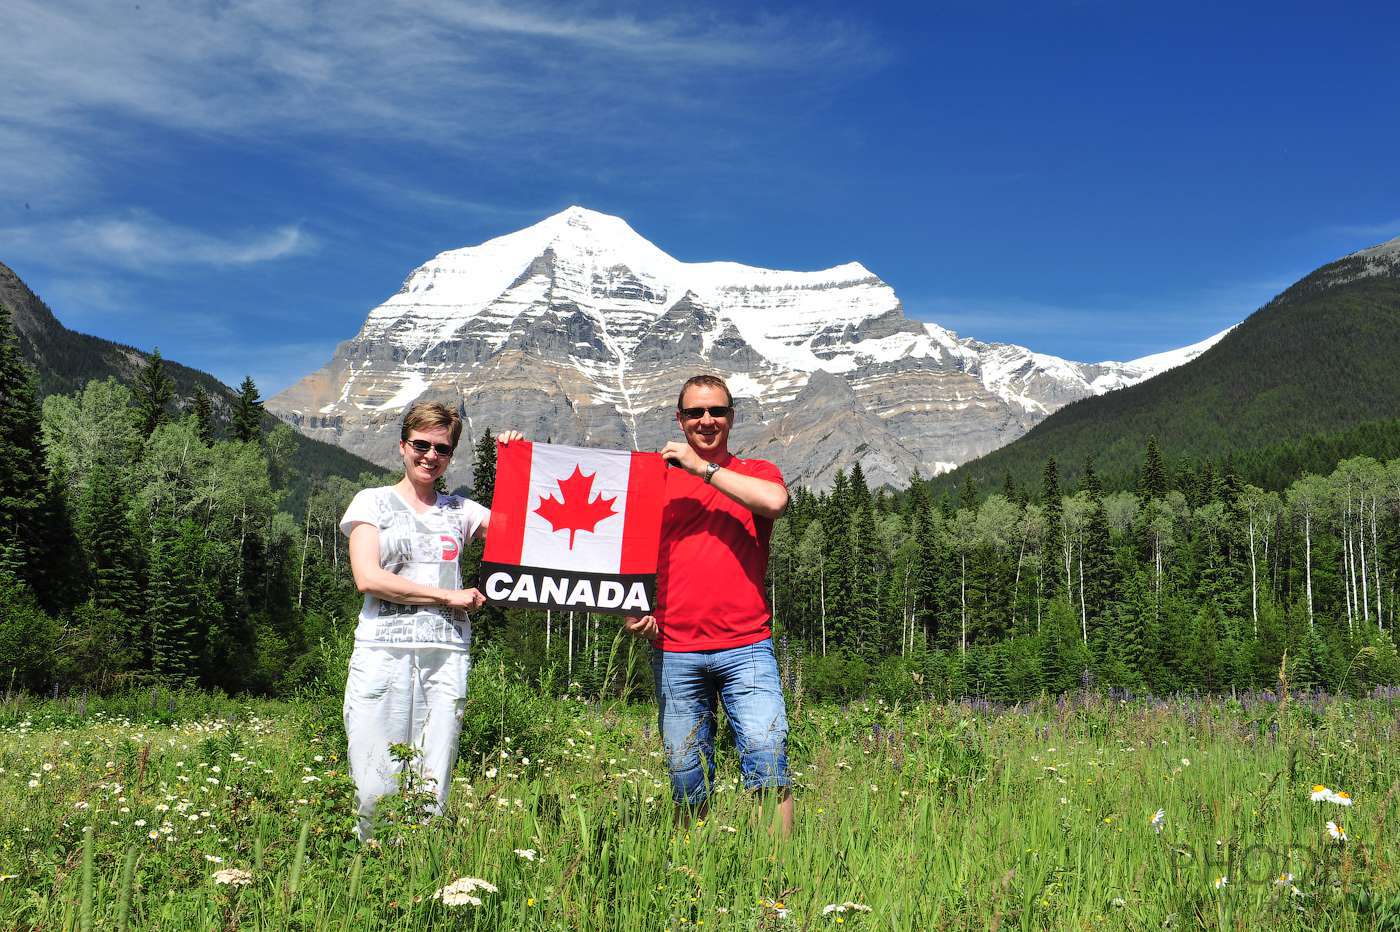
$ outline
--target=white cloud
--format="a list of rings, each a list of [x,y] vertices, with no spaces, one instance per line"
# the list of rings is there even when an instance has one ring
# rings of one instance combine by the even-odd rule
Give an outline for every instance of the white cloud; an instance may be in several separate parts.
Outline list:
[[[59,253],[69,258],[137,271],[157,271],[195,266],[222,268],[247,266],[305,254],[315,248],[316,240],[295,223],[263,231],[244,232],[222,236],[166,222],[144,211],[131,211],[121,215],[83,218],[0,230],[0,249],[22,255]]]

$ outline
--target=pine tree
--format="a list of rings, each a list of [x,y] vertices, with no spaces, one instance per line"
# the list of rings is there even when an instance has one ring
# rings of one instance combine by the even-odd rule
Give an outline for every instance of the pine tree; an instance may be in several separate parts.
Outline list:
[[[230,427],[234,439],[245,443],[260,439],[262,435],[262,425],[263,405],[256,386],[251,376],[246,376],[241,384],[232,414]]]
[[[170,419],[169,407],[174,398],[175,390],[174,382],[166,372],[159,349],[155,348],[147,359],[146,364],[138,375],[134,391],[142,437],[148,437],[162,424]]]
[[[193,412],[196,418],[199,437],[206,445],[212,445],[214,441],[214,427],[212,403],[206,389],[201,385],[196,387],[193,400]]]

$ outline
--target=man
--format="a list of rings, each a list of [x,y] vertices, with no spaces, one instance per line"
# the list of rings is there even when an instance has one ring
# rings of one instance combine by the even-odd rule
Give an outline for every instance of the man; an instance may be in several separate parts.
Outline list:
[[[788,494],[779,469],[768,461],[739,459],[728,452],[728,439],[734,416],[732,397],[722,378],[698,374],[682,386],[675,416],[686,442],[667,442],[660,455],[676,469],[668,471],[661,532],[655,615],[626,619],[625,630],[652,641],[660,724],[675,801],[703,818],[715,770],[714,751],[717,703],[721,701],[735,734],[745,788],[777,796],[783,831],[790,833],[794,814],[786,756],[787,723],[764,588],[772,525],[787,507]]]

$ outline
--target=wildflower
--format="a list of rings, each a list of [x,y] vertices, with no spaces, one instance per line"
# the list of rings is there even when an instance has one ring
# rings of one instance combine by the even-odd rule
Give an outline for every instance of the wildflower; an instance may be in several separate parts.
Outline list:
[[[160,837],[160,833],[154,830],[153,830],[148,833],[148,837],[152,840],[158,840]]]
[[[1310,795],[1310,799],[1315,802],[1329,799],[1333,792],[1324,785],[1319,784],[1313,786]]]
[[[28,782],[28,787],[32,789],[40,786],[40,781],[37,779],[30,779]]]
[[[530,862],[534,862],[539,858],[535,849],[514,849],[514,853],[519,857]]]
[[[1338,791],[1332,793],[1328,801],[1341,806],[1352,806],[1352,799],[1349,793]]]
[[[1214,888],[1218,890],[1223,888],[1229,883],[1227,875],[1222,875],[1214,880]]]
[[[1190,758],[1182,757],[1181,760],[1181,767],[1189,767],[1191,764]]]
[[[1159,808],[1150,819],[1150,825],[1154,832],[1160,834],[1164,827],[1166,818],[1166,814],[1164,808]]]
[[[837,914],[845,913],[849,911],[867,913],[871,912],[871,908],[862,904],[849,901],[838,904],[829,904],[823,907],[822,914],[826,916]]]
[[[498,772],[497,768],[493,766],[487,769],[485,776],[489,779],[493,779],[496,777]]]
[[[478,890],[482,890],[492,893],[498,893],[498,888],[486,881],[476,878],[464,877],[456,880],[435,892],[431,898],[441,901],[444,905],[453,906],[469,905],[476,906],[482,905],[482,900],[473,894]]]
[[[203,858],[208,862],[218,864],[223,862],[223,858],[219,856],[206,854]]]
[[[252,873],[246,870],[235,868],[226,868],[215,872],[212,876],[217,884],[239,887],[249,885],[252,880]]]
[[[1329,820],[1326,824],[1327,830],[1332,839],[1339,843],[1343,843],[1347,841],[1347,835],[1343,827],[1337,823]]]
[[[1110,906],[1114,908],[1123,908],[1126,904],[1124,897],[1114,897],[1110,902]]]

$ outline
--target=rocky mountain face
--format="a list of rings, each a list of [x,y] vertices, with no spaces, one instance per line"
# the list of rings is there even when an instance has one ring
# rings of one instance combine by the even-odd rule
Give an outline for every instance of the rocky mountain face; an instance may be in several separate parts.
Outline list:
[[[268,401],[268,408],[305,433],[387,466],[395,465],[400,413],[419,397],[457,404],[468,426],[464,444],[485,429],[519,428],[532,438],[581,445],[651,449],[679,436],[672,417],[678,385],[691,374],[710,371],[726,378],[736,398],[735,453],[775,460],[790,482],[823,489],[837,472],[860,462],[872,486],[904,484],[912,472],[938,473],[1006,444],[1066,403],[1141,381],[1199,354],[1220,336],[1181,350],[1127,363],[1075,363],[1010,345],[982,343],[907,317],[893,289],[857,262],[818,272],[776,271],[726,262],[680,263],[634,232],[623,220],[574,206],[526,229],[471,247],[444,252],[412,272],[397,294],[372,310],[357,336],[339,346],[328,364]],[[448,481],[468,482],[468,456],[455,463]]]

